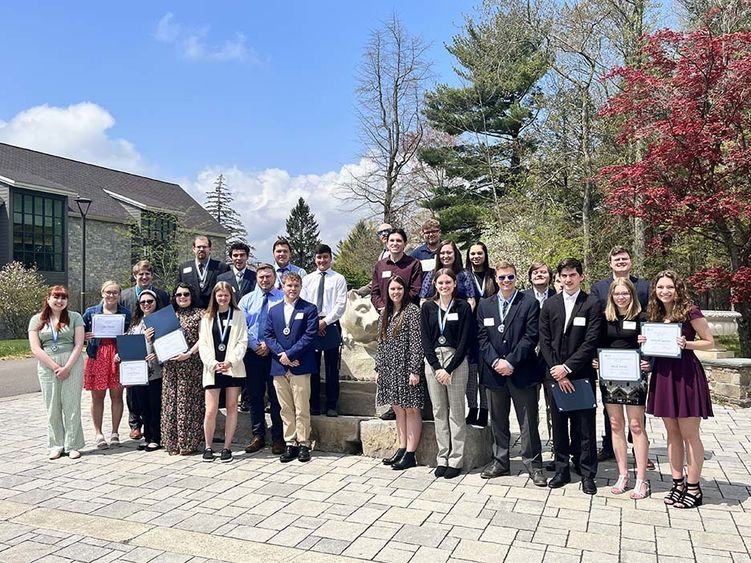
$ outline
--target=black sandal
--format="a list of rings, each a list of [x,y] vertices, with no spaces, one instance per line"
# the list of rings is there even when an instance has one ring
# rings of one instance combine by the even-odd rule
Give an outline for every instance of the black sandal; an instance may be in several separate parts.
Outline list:
[[[703,501],[703,495],[699,483],[691,484],[693,483],[688,483],[680,499],[673,504],[673,507],[679,509],[685,509],[696,508],[702,505]]]
[[[671,506],[682,499],[685,490],[684,479],[673,479],[673,484],[671,488],[667,494],[664,498],[664,504]]]

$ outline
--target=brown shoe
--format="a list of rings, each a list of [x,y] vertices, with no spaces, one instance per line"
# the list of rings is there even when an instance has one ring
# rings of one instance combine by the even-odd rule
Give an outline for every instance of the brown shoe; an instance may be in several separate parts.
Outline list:
[[[273,440],[272,445],[272,454],[276,455],[280,455],[284,453],[286,444],[283,440]]]
[[[245,449],[245,453],[254,453],[260,450],[265,447],[265,443],[263,439],[259,436],[254,436],[251,441]]]
[[[129,437],[134,440],[137,440],[141,439],[142,435],[140,428],[132,428],[129,433]]]

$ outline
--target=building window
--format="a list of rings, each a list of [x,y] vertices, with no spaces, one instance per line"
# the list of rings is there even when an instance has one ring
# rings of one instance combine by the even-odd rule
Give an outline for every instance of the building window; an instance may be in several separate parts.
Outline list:
[[[142,259],[147,259],[151,261],[157,276],[163,280],[174,278],[178,259],[176,240],[177,236],[177,224],[176,217],[171,213],[149,211],[143,210],[141,214],[140,224],[133,224],[131,228],[131,238],[132,242],[131,251],[132,261],[136,262]]]
[[[28,267],[35,266],[40,272],[65,272],[64,233],[66,202],[64,197],[54,196],[14,189],[12,193],[13,209],[13,258]]]

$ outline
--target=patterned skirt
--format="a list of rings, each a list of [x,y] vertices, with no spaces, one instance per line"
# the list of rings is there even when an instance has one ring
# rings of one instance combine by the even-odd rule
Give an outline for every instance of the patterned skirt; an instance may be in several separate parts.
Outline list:
[[[87,390],[94,390],[101,391],[109,389],[122,389],[119,380],[119,370],[114,358],[117,352],[116,345],[116,340],[107,338],[100,341],[95,358],[86,357],[84,373],[84,388]]]

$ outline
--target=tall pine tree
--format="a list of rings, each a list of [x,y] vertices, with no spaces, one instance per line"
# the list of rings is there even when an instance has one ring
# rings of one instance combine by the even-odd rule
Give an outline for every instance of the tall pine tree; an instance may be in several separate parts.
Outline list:
[[[315,270],[315,249],[321,242],[319,236],[319,226],[307,203],[301,196],[286,221],[286,237],[292,248],[292,262],[309,272]]]
[[[238,212],[233,206],[234,197],[223,175],[221,173],[214,182],[214,187],[212,191],[207,194],[204,207],[212,216],[217,222],[230,232],[226,242],[228,247],[235,242],[242,242],[247,244],[247,232],[243,224],[240,216]],[[250,250],[255,250],[252,246]]]

